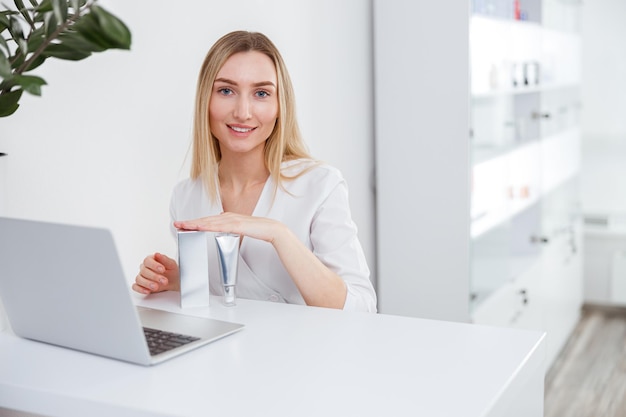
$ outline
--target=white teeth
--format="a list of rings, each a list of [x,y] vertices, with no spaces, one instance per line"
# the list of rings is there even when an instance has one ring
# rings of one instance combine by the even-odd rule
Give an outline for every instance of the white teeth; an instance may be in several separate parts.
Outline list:
[[[231,125],[231,129],[232,129],[237,132],[243,133],[248,132],[252,130],[252,128],[243,128],[232,126]]]

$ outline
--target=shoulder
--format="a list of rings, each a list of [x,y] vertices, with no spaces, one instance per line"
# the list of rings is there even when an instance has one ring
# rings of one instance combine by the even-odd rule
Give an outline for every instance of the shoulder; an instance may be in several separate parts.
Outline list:
[[[310,160],[296,160],[285,162],[281,166],[281,172],[282,176],[279,194],[284,194],[285,198],[291,201],[299,201],[312,207],[316,207],[322,204],[331,195],[335,193],[347,193],[347,185],[340,170],[332,166],[322,162]]]
[[[205,193],[204,189],[203,184],[200,178],[194,179],[188,178],[178,182],[173,189],[173,197],[178,198],[185,198],[196,197],[200,196]]]
[[[281,164],[281,173],[284,177],[287,183],[294,181],[298,182],[330,184],[337,184],[344,181],[344,177],[339,169],[326,163],[310,159],[295,159],[297,160],[286,161]]]

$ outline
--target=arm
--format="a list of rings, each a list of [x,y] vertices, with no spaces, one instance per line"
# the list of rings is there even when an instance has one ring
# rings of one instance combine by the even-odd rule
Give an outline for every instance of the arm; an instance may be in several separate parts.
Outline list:
[[[288,226],[275,220],[227,213],[186,222],[175,222],[173,226],[185,229],[230,232],[263,240],[272,244],[285,269],[292,278],[307,305],[332,307],[359,311],[376,312],[376,295],[369,277],[370,272],[357,235],[357,229],[350,214],[347,186],[340,176],[331,181],[334,185],[322,188],[326,190],[322,199],[304,200],[313,204],[315,208],[311,213],[306,228],[308,235],[297,235],[290,230]],[[311,244],[310,249],[303,243],[307,237]],[[303,189],[311,190],[310,184],[305,184]]]
[[[357,311],[376,312],[376,294],[370,279],[370,271],[358,237],[358,230],[352,219],[350,210],[347,185],[341,176],[338,181],[327,194],[325,198],[319,205],[311,221],[310,236],[313,254],[325,265],[341,277],[347,286],[347,296],[343,309]]]
[[[342,309],[346,300],[347,290],[346,285],[340,276],[327,267],[283,224],[275,220],[229,213],[223,214],[190,221],[174,222],[175,227],[187,230],[200,230],[218,232],[229,232],[263,240],[272,244],[276,251],[283,265],[292,278],[303,297],[307,305],[336,308]]]

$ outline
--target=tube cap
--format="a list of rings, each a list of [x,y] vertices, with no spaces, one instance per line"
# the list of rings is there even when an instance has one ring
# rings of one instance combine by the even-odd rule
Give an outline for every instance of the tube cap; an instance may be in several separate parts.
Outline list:
[[[232,306],[236,305],[236,303],[235,286],[224,286],[224,295],[223,299],[224,305],[228,306]]]

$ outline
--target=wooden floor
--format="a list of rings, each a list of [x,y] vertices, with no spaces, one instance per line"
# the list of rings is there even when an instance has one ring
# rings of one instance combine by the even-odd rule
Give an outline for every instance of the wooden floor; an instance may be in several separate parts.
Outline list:
[[[585,306],[580,321],[564,349],[546,376],[544,417],[626,417],[626,309],[595,306]]]

